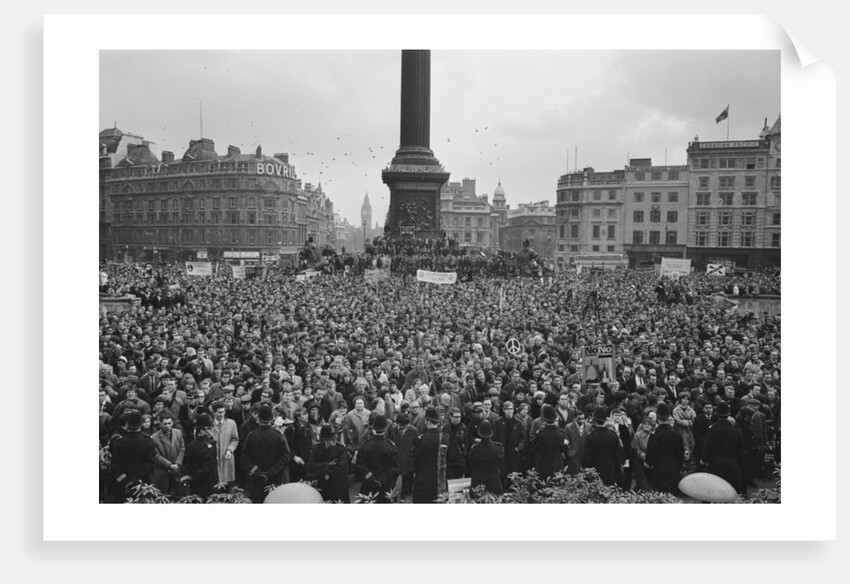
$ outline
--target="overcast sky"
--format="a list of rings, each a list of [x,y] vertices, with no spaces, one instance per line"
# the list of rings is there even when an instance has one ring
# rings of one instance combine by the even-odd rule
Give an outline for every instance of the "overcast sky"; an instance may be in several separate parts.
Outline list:
[[[623,168],[629,158],[650,158],[659,165],[686,163],[686,146],[697,134],[701,140],[726,140],[726,121],[716,125],[715,118],[729,104],[730,139],[757,139],[766,118],[771,125],[780,112],[780,64],[779,51],[431,51],[431,148],[455,182],[467,177],[477,179],[477,193],[491,196],[500,179],[509,205],[548,199],[554,205],[558,177],[577,165],[603,171]],[[383,223],[390,193],[381,180],[381,170],[391,161],[399,142],[401,51],[333,51],[102,51],[100,61],[100,130],[114,126],[152,141],[155,154],[168,149],[181,158],[191,140],[201,137],[200,105],[203,101],[203,137],[212,139],[219,155],[235,144],[246,154],[262,144],[264,153],[288,152],[302,182],[320,183],[342,216],[358,226],[363,195],[368,191],[375,219]]]

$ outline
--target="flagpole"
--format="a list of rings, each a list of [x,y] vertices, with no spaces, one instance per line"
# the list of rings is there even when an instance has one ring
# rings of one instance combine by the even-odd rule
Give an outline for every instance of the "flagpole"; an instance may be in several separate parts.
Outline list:
[[[729,118],[728,113],[726,118],[727,124],[727,135],[726,140],[729,141]]]

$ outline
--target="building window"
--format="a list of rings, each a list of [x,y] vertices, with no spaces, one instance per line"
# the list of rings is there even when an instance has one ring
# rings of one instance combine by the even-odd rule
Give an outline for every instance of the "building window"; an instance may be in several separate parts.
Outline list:
[[[645,179],[645,173],[643,172],[636,172],[635,175],[635,181],[644,181]]]
[[[771,247],[777,248],[780,247],[781,238],[781,234],[779,233],[773,233],[772,236],[771,243]]]
[[[718,247],[731,247],[731,232],[727,231],[722,231],[718,233]]]
[[[743,212],[741,218],[741,226],[755,226],[755,212]]]
[[[660,180],[662,180],[662,173],[659,171],[653,171],[651,174],[651,180],[655,181]]]
[[[708,244],[708,232],[704,231],[700,231],[696,233],[695,240],[695,246],[706,247]]]
[[[160,201],[160,211],[167,211],[167,200],[164,199]]]
[[[748,169],[755,169],[756,165],[756,161],[755,157],[749,157],[745,159],[745,168]]]
[[[608,225],[607,228],[607,236],[608,240],[615,239],[615,230],[616,226],[614,225]]]
[[[232,189],[237,189],[238,187],[238,179],[236,178],[228,178],[227,181],[227,188]]]
[[[735,176],[727,176],[725,177],[719,177],[719,189],[735,189]]]
[[[609,190],[608,195],[608,200],[611,201],[616,201],[616,191],[614,190]]]
[[[601,209],[596,208],[594,209],[593,210],[593,218],[595,218],[596,219],[601,218]]]
[[[577,224],[572,224],[570,227],[570,238],[573,239],[578,239],[579,235],[579,225]]]
[[[174,198],[176,199],[172,199],[172,210],[176,210],[179,208],[179,204],[178,199]]]
[[[708,189],[709,187],[709,177],[705,176],[703,176],[698,178],[699,188],[702,189]]]
[[[615,250],[615,246],[611,245],[608,245],[607,247],[607,251],[610,252],[614,252]]]
[[[593,245],[592,247],[592,251],[595,252],[599,252],[600,246],[598,245]]]
[[[593,200],[596,201],[601,201],[601,190],[597,189],[593,191]]]
[[[465,226],[467,227],[471,227],[471,218],[469,217],[465,217]]]
[[[564,246],[563,244],[559,244],[558,246],[558,250],[559,252],[563,252],[564,250]]]
[[[573,191],[571,194],[571,201],[574,202],[579,202],[580,200],[580,191]]]
[[[735,169],[737,166],[737,158],[720,158],[718,161],[718,168],[723,169]]]
[[[775,167],[776,169],[780,169],[781,167],[781,158],[776,158],[775,161]]]
[[[634,231],[633,234],[632,243],[635,244],[643,244],[644,240],[644,235],[643,231]]]
[[[227,221],[227,223],[232,224],[238,224],[239,222],[239,215],[240,215],[238,211],[234,212],[235,211],[228,211],[226,215]]]
[[[577,245],[570,245],[570,252],[576,252],[579,250],[579,246]]]
[[[565,225],[560,225],[560,229],[559,231],[561,240],[565,238]]]
[[[718,225],[723,226],[730,226],[732,223],[731,218],[732,220],[732,213],[729,211],[723,211],[718,213]]]
[[[616,210],[614,209],[608,209],[608,218],[611,219],[615,219],[616,217]]]
[[[699,165],[699,169],[709,169],[710,167],[710,159],[706,158],[704,158],[698,160]]]
[[[741,246],[749,248],[754,246],[755,236],[754,232],[746,231],[741,233]]]
[[[781,225],[781,223],[780,212],[774,212],[772,216],[772,225],[777,226]]]
[[[673,230],[671,230],[666,232],[666,244],[669,245],[677,245],[677,231]]]
[[[753,192],[749,193],[742,193],[742,205],[747,206],[756,206],[757,202],[757,193]]]
[[[745,184],[745,188],[755,188],[756,177],[754,176],[745,176],[744,179]]]
[[[600,237],[600,225],[593,225],[592,228],[592,238],[595,239],[599,239]]]
[[[479,227],[483,227],[483,218],[480,218],[480,216],[477,220],[477,226]]]
[[[635,192],[634,195],[634,199],[635,203],[642,203],[644,200],[644,193],[642,192]]]
[[[710,212],[706,211],[698,211],[695,216],[696,218],[696,225],[701,226],[708,226],[710,218]]]
[[[719,193],[719,206],[733,206],[733,201],[734,193]]]
[[[248,212],[248,223],[254,226],[257,222],[257,213],[254,211],[250,211],[252,212]]]
[[[220,209],[221,207],[221,201],[219,197],[214,197],[212,200],[213,205],[213,209]]]
[[[228,200],[228,208],[233,209],[237,209],[238,207],[238,198],[234,197],[229,197]]]
[[[470,231],[466,231],[464,234],[464,241],[468,243],[471,243],[472,241],[472,234]]]
[[[668,203],[677,203],[679,199],[678,194],[680,193],[676,192],[668,192]]]
[[[477,243],[479,244],[483,244],[484,242],[484,233],[482,232],[477,232]]]
[[[659,223],[661,219],[661,214],[660,210],[654,210],[650,211],[650,222],[655,223]]]
[[[256,243],[256,235],[254,231],[248,231],[248,243],[252,245]]]
[[[578,218],[580,215],[580,210],[577,208],[572,208],[570,211],[570,217],[573,218]]]
[[[678,212],[676,211],[667,211],[667,222],[670,223],[676,223],[678,220]]]
[[[668,180],[679,180],[679,172],[677,171],[672,171],[668,172]]]
[[[656,245],[660,243],[660,231],[650,231],[649,234],[649,244],[654,244]]]
[[[661,193],[659,192],[652,192],[651,195],[651,202],[654,203],[659,203],[661,198]]]

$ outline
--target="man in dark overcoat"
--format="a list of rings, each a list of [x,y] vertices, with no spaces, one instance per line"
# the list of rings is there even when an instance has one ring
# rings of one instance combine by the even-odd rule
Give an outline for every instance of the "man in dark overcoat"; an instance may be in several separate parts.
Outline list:
[[[150,437],[141,432],[142,414],[137,410],[131,410],[127,415],[127,433],[119,440],[112,441],[110,445],[112,458],[110,468],[111,476],[116,486],[116,503],[124,503],[132,487],[143,482],[150,482],[156,459],[156,448]]]
[[[660,492],[679,494],[678,487],[684,462],[684,443],[681,433],[672,426],[669,407],[666,403],[659,403],[656,414],[658,425],[648,439],[647,453],[644,465],[649,471],[650,483],[653,489]]]
[[[533,467],[537,472],[539,477],[544,480],[563,470],[565,466],[564,453],[566,434],[556,425],[556,411],[550,404],[544,404],[541,409],[541,417],[544,423],[531,439],[529,446],[531,454]]]
[[[714,474],[722,478],[732,485],[738,493],[745,494],[746,488],[743,478],[746,461],[742,434],[729,418],[731,410],[727,402],[721,402],[717,407],[717,420],[708,430],[702,452],[702,462],[707,468],[709,473]]]
[[[494,433],[491,422],[484,419],[478,427],[480,441],[473,444],[469,456],[469,465],[471,477],[471,489],[482,484],[488,492],[498,495],[503,493],[501,474],[505,453],[503,445],[492,440]]]
[[[437,468],[440,445],[444,445],[448,448],[448,438],[441,431],[439,413],[435,407],[430,406],[426,409],[425,416],[426,430],[414,447],[412,457],[414,468],[413,503],[433,503],[437,498],[439,490],[438,485],[438,475]],[[444,483],[443,488],[448,488]]]
[[[344,503],[350,503],[348,479],[348,452],[345,446],[336,441],[337,435],[332,425],[326,424],[320,428],[320,442],[313,447],[307,467],[307,480],[317,479],[318,489],[322,494],[324,501],[340,501]]]
[[[259,409],[258,418],[259,428],[247,435],[241,454],[241,463],[247,474],[248,491],[253,503],[262,503],[266,496],[266,488],[270,486],[274,487],[287,482],[287,470],[291,457],[291,452],[285,437],[278,431],[272,427],[273,415],[272,408],[263,404]]]
[[[507,476],[512,473],[521,471],[522,456],[527,442],[525,426],[514,417],[515,411],[514,404],[510,401],[505,401],[502,407],[502,415],[493,425],[495,441],[503,445],[505,451],[501,473],[503,485],[507,488]]]
[[[389,420],[382,414],[378,414],[372,424],[371,435],[363,445],[358,449],[356,466],[363,479],[361,486],[361,494],[376,495],[376,503],[390,503],[389,493],[394,489],[400,469],[398,448],[386,435]]]
[[[623,456],[619,438],[613,429],[606,426],[607,410],[604,406],[597,406],[593,413],[593,429],[586,438],[583,464],[585,468],[595,468],[599,474],[604,484],[610,486],[617,484],[623,475],[622,464]]]
[[[182,470],[181,483],[188,483],[190,493],[205,498],[213,494],[215,485],[219,483],[217,446],[215,439],[211,433],[213,422],[209,414],[201,413],[195,418],[193,425],[194,439],[186,448]]]

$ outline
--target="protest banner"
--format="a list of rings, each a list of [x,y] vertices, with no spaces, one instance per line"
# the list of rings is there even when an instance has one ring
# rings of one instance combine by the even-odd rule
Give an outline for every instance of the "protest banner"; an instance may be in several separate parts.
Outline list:
[[[212,268],[210,262],[185,262],[187,274],[189,276],[212,276]]]
[[[457,280],[457,272],[434,272],[423,270],[417,270],[417,281],[439,284],[455,284]]]
[[[722,264],[718,264],[708,263],[706,269],[706,275],[716,277],[723,276],[727,276],[727,269],[726,265]]]
[[[690,274],[691,268],[691,259],[671,258],[663,257],[661,263],[660,272],[661,276],[669,276],[676,280],[681,276]]]
[[[582,348],[582,378],[585,384],[594,384],[614,379],[613,375],[614,367],[614,357],[615,353],[613,344],[600,344],[587,346]]]
[[[233,278],[236,279],[245,279],[246,271],[245,266],[237,266],[233,265],[235,266],[231,266]]]
[[[380,281],[387,280],[390,273],[388,269],[384,268],[380,268],[376,269],[368,269],[364,271],[364,276],[366,281],[372,283],[376,283]]]

